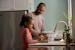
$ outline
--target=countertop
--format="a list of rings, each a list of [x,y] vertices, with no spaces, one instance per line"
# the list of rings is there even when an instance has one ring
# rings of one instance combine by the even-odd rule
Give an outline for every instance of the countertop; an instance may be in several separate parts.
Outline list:
[[[65,47],[67,46],[31,46],[27,48],[29,49],[27,50],[75,50],[75,46]]]
[[[66,43],[65,42],[57,41],[50,41],[52,42],[44,43],[39,43],[29,44],[29,46],[66,46]],[[75,45],[75,43],[70,43],[70,45]]]

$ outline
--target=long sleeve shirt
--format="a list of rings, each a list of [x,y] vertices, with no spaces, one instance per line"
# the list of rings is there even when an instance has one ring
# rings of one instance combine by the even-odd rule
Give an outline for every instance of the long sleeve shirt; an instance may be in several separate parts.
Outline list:
[[[35,15],[34,13],[30,13],[27,15],[31,16],[34,22],[33,27],[31,30],[32,34],[34,37],[38,37],[39,33],[43,31],[44,29],[44,25],[43,27],[44,23],[44,19],[42,15]]]

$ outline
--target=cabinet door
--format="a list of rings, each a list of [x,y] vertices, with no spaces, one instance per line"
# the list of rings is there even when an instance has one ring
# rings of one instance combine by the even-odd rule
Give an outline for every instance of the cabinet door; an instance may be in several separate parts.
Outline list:
[[[0,11],[9,11],[22,10],[28,10],[29,4],[29,0],[0,0]]]
[[[8,11],[12,9],[12,0],[0,0],[0,11]]]
[[[29,0],[14,0],[13,2],[14,10],[28,10],[28,6],[30,5],[28,5],[29,3],[28,4]]]

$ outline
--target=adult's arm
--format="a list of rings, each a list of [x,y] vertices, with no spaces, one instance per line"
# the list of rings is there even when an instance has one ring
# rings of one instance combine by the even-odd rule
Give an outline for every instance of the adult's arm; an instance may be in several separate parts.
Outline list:
[[[30,30],[33,36],[38,37],[40,33],[41,32],[36,31],[35,29],[31,28]]]

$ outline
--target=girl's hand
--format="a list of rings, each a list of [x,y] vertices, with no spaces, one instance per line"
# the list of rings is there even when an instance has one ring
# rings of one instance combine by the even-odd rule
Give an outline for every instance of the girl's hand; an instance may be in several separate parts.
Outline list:
[[[42,33],[38,35],[40,36],[38,37],[42,36],[40,37],[44,37],[45,40],[49,40],[48,39],[47,33]]]
[[[38,39],[39,42],[43,42],[49,38],[45,35],[40,35]]]

